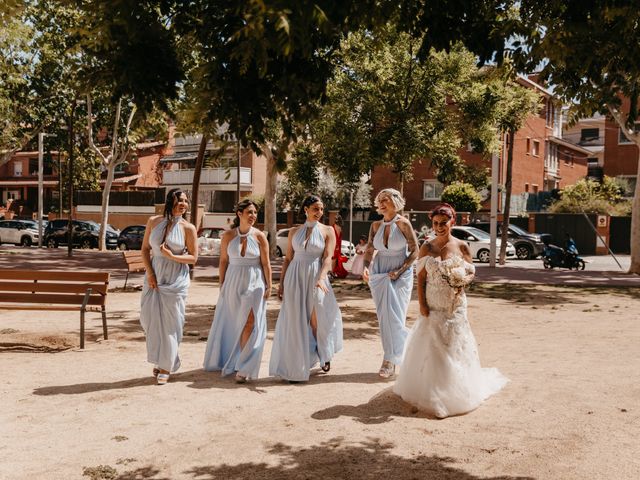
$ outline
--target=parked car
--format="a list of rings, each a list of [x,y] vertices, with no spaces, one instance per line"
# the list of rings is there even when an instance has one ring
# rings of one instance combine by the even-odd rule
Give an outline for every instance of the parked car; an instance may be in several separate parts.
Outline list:
[[[99,224],[94,222],[73,220],[72,241],[73,247],[88,248],[97,248],[99,244]],[[44,243],[50,248],[55,248],[61,245],[67,245],[68,241],[68,234],[67,232],[68,220],[64,219],[57,219],[49,222],[44,233]],[[117,248],[118,236],[107,228],[106,235],[106,248],[113,249]]]
[[[220,248],[222,236],[224,233],[225,229],[221,227],[206,227],[200,229],[198,232],[198,241],[199,251],[202,253],[207,253],[213,255],[220,255]]]
[[[519,226],[510,224],[508,227],[508,234],[509,242],[514,245],[516,252],[516,257],[523,260],[535,258],[541,255],[544,249],[544,244],[542,241],[542,235],[538,234],[532,234],[526,231]],[[476,222],[471,225],[488,233],[490,230],[490,222]],[[498,237],[502,232],[502,224],[498,221]]]
[[[283,256],[286,252],[287,247],[288,243],[288,236],[290,228],[278,230],[276,237],[276,255],[279,257]],[[350,258],[355,255],[355,247],[352,242],[350,242],[347,240],[342,240],[341,245],[341,254],[346,257]]]
[[[141,249],[142,243],[146,229],[146,225],[132,225],[124,228],[118,236],[117,243],[118,249],[122,251],[127,250],[137,250]]]
[[[16,245],[20,245],[27,247],[38,243],[38,229],[37,224],[33,225],[36,222],[19,220],[2,220],[0,223],[0,243],[12,243]]]
[[[490,258],[490,235],[482,230],[469,226],[455,226],[451,228],[451,235],[466,242],[470,248],[472,257],[484,263],[489,262]],[[514,257],[516,253],[515,248],[511,243],[507,244],[506,257]],[[496,256],[498,256],[501,244],[500,238],[496,240]]]

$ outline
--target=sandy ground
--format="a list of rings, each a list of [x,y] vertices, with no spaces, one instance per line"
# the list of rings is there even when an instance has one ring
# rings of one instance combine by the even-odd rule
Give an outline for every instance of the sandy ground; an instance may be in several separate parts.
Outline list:
[[[165,387],[155,386],[145,356],[145,345],[138,319],[139,291],[111,291],[108,302],[110,340],[101,341],[99,315],[90,315],[87,349],[78,350],[78,317],[77,313],[0,312],[0,460],[0,479],[334,479],[640,479],[640,294],[637,288],[582,288],[477,284],[470,294],[470,321],[479,344],[482,364],[497,367],[512,380],[505,389],[470,414],[441,420],[426,417],[391,393],[391,384],[375,375],[382,357],[377,322],[368,290],[353,279],[335,283],[345,322],[345,350],[335,357],[330,374],[316,373],[308,384],[293,385],[265,377],[246,385],[200,370],[206,339],[218,293],[217,285],[197,277],[190,290],[186,334],[181,350],[184,365]],[[269,305],[269,334],[260,374],[266,377],[278,303],[274,298]],[[417,318],[417,302],[412,302],[408,322]]]

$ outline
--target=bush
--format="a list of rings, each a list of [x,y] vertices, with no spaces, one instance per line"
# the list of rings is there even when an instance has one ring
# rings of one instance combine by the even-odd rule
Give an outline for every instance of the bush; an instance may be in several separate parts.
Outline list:
[[[481,207],[481,195],[475,190],[473,186],[467,183],[459,182],[453,182],[444,189],[441,197],[441,201],[451,204],[456,210],[462,212],[477,212]]]
[[[630,210],[630,202],[623,201],[624,188],[617,180],[607,176],[606,175],[601,183],[590,179],[583,179],[572,185],[568,186],[561,190],[559,199],[553,202],[550,206],[548,210],[553,213],[592,213],[616,215],[623,215]]]

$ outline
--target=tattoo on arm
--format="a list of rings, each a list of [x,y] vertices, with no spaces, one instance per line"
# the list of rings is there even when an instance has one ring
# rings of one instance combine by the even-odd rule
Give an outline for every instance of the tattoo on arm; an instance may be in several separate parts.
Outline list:
[[[415,232],[412,227],[408,221],[400,223],[400,228],[407,241],[408,255],[400,269],[398,269],[398,273],[401,274],[411,267],[417,258],[418,256],[418,244]]]
[[[369,233],[368,242],[366,246],[364,257],[364,267],[369,268],[375,249],[373,245],[373,240],[375,236],[376,230],[374,227],[375,226],[375,222],[371,224]]]

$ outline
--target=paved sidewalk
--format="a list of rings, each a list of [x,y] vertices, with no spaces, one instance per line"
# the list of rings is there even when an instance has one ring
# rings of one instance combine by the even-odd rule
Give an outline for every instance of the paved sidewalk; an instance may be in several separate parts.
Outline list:
[[[504,266],[491,268],[486,264],[476,263],[478,281],[494,283],[512,283],[587,286],[619,286],[640,287],[640,276],[626,274],[630,262],[629,255],[617,257],[625,270],[621,270],[610,256],[594,256],[584,257],[588,262],[585,271],[579,271],[562,269],[544,270],[541,259],[525,261],[511,260]],[[111,287],[123,287],[126,274],[126,265],[119,251],[100,252],[96,250],[74,250],[72,258],[68,258],[66,248],[49,249],[6,247],[0,247],[0,268],[55,270],[107,270],[111,272]],[[195,281],[217,281],[219,257],[200,256],[194,274]],[[275,259],[272,263],[275,282],[279,279],[282,259]],[[133,285],[142,283],[143,273],[132,273],[129,278],[129,283]]]

